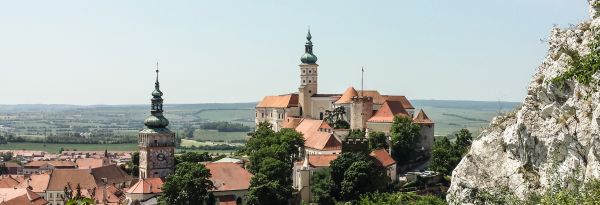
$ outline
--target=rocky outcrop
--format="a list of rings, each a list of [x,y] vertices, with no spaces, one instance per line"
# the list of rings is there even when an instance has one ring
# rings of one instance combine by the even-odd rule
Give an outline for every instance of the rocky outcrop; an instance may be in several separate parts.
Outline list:
[[[558,86],[551,80],[569,68],[570,52],[576,52],[583,56],[590,52],[588,45],[600,31],[600,22],[598,0],[590,0],[590,13],[591,19],[574,27],[564,30],[556,28],[552,30],[549,39],[549,53],[534,75],[528,88],[528,93],[521,108],[512,113],[494,118],[489,126],[474,142],[470,150],[453,172],[451,186],[448,192],[447,199],[450,204],[484,204],[486,194],[491,193],[508,194],[524,199],[531,194],[540,194],[555,186],[564,187],[576,182],[583,182],[600,177],[600,95],[596,92],[590,92],[590,87],[581,85],[575,81],[568,81],[565,86]],[[600,78],[597,73],[594,78]]]

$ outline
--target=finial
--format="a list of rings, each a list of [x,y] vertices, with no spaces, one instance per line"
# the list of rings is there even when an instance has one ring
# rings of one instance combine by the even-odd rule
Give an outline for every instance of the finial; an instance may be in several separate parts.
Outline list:
[[[308,26],[308,32],[306,37],[308,41],[311,41],[312,37],[310,31],[310,26]]]
[[[156,73],[156,84],[158,84],[159,83],[158,78],[159,70],[158,66],[158,62],[156,62],[156,71],[155,69]]]

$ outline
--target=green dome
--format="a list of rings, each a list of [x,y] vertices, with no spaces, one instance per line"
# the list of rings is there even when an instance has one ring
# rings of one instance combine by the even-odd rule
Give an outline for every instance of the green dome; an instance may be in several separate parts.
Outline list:
[[[302,63],[307,64],[312,64],[316,63],[317,59],[317,58],[314,54],[310,53],[306,53],[300,58],[302,59],[300,59]]]
[[[144,121],[144,125],[145,125],[149,128],[163,128],[167,126],[168,126],[169,122],[166,118],[161,115],[149,115]]]
[[[158,97],[157,98],[162,96],[164,94],[157,88],[152,92],[152,96],[154,97]]]

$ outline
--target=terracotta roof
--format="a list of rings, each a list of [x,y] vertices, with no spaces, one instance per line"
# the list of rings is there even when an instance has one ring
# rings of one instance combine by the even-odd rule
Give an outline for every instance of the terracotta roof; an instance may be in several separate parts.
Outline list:
[[[51,165],[55,167],[62,168],[74,168],[78,165],[73,162],[69,161],[32,161],[24,166],[24,167],[29,168],[34,168],[43,166],[47,164]]]
[[[341,142],[335,137],[331,131],[331,128],[325,121],[321,120],[303,119],[300,123],[296,128],[296,132],[302,133],[305,140],[305,146],[311,148],[322,150],[337,150],[341,149]]]
[[[224,196],[220,196],[218,197],[219,205],[237,205],[237,203],[233,195],[226,195]]]
[[[95,195],[94,197],[99,203],[97,204],[105,204],[103,205],[109,204],[113,204],[118,205],[124,198],[125,200],[125,195],[117,188],[111,185],[107,185],[106,187],[100,187],[95,191]],[[104,190],[106,190],[106,200],[102,199],[104,198]]]
[[[33,174],[29,176],[29,178],[25,180],[18,185],[19,188],[25,188],[30,187],[33,191],[37,193],[46,192],[50,180],[50,176],[47,172],[42,174]]]
[[[332,161],[336,159],[340,155],[334,154],[324,154],[320,155],[309,155],[309,164],[313,167],[329,167],[331,162]],[[302,160],[295,163],[303,164],[304,162],[304,160]]]
[[[410,102],[405,96],[399,96],[383,95],[384,99],[387,101],[400,101],[402,104],[404,109],[414,109],[413,105]]]
[[[298,106],[298,94],[287,94],[289,95],[273,96],[268,96],[264,97],[262,101],[255,107],[257,108],[285,108],[294,107]]]
[[[216,191],[224,191],[243,190],[247,190],[250,185],[250,181],[253,175],[238,164],[232,163],[208,163],[204,165],[209,169],[212,176],[210,178],[216,188],[215,192]]]
[[[351,101],[352,97],[357,96],[358,96],[358,94],[356,90],[352,87],[350,87],[346,89],[346,90],[342,95],[335,103],[336,104],[345,104],[353,102]]]
[[[81,158],[83,159],[78,159],[77,158],[76,163],[79,169],[89,169],[93,168],[102,167],[104,164],[104,159],[102,158]]]
[[[302,118],[301,118],[290,117],[286,118],[285,122],[282,126],[282,128],[285,128],[294,129],[299,125],[302,120]]]
[[[146,179],[142,179],[135,184],[130,187],[126,192],[126,193],[135,194],[139,194],[158,193],[162,193],[163,180],[159,178],[144,178]]]
[[[22,175],[3,175],[1,176],[0,177],[0,188],[12,188],[17,187],[23,180],[24,182],[24,176]]]
[[[96,182],[94,178],[90,173],[90,170],[68,169],[57,169],[52,171],[50,175],[50,179],[49,181],[47,190],[54,191],[59,191],[63,190],[69,181],[74,190],[78,183],[82,189],[91,189],[97,186]]]
[[[11,188],[0,188],[0,193],[2,193],[0,196],[0,205],[44,205],[49,203],[40,196],[32,191],[25,188],[17,188],[19,189]]]
[[[422,109],[418,112],[418,114],[413,118],[413,122],[417,124],[433,124],[433,121],[428,118],[428,117]]]
[[[372,156],[377,160],[378,164],[384,167],[387,167],[392,165],[396,163],[395,161],[389,154],[385,149],[376,149],[378,150],[373,150],[370,154],[370,156]]]
[[[104,166],[100,167],[91,169],[91,173],[93,176],[97,184],[102,184],[102,178],[106,178],[108,184],[120,184],[124,182],[132,181],[132,177],[129,175],[118,166],[115,164],[110,164],[112,165]]]
[[[368,121],[369,122],[393,122],[395,116],[409,116],[409,115],[403,107],[401,102],[399,101],[386,101]]]

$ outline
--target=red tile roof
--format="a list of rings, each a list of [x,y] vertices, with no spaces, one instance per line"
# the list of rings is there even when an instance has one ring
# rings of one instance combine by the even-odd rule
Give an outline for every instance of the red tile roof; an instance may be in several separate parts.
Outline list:
[[[294,129],[299,125],[302,120],[302,118],[288,117],[285,121],[283,125],[282,124],[282,128],[285,128]]]
[[[289,95],[273,96],[268,96],[264,97],[262,101],[255,107],[257,108],[282,108],[297,107],[298,105],[298,94],[287,94]]]
[[[395,116],[409,116],[409,115],[403,107],[401,102],[399,101],[386,101],[381,107],[368,121],[369,122],[387,122],[385,123],[393,122]]]
[[[34,192],[38,193],[45,192],[47,189],[50,180],[50,176],[47,172],[42,174],[34,174],[30,175],[28,179],[25,180],[18,185],[19,188],[25,188],[30,187]]]
[[[3,175],[1,176],[0,177],[0,188],[12,188],[17,187],[20,183],[24,181],[24,176],[22,175]]]
[[[410,102],[405,96],[397,96],[387,95],[383,95],[384,99],[387,101],[400,101],[402,104],[404,109],[414,109],[413,105]]]
[[[324,154],[320,155],[309,155],[309,164],[313,167],[329,167],[331,162],[332,161],[336,159],[340,155],[334,154]],[[304,162],[304,160],[302,160],[295,163],[299,164],[303,164]]]
[[[132,181],[132,177],[129,175],[118,166],[116,164],[112,164],[110,165],[104,166],[96,168],[91,169],[91,173],[96,181],[97,184],[102,184],[102,178],[106,178],[108,184],[119,184]]]
[[[347,104],[352,102],[352,97],[357,96],[358,96],[358,92],[352,87],[350,87],[346,89],[346,90],[342,95],[335,103],[336,104]]]
[[[0,188],[0,201],[0,205],[44,205],[49,203],[40,196],[32,191],[25,188],[17,188],[19,189],[11,188]]]
[[[253,175],[238,164],[234,163],[209,163],[205,164],[206,168],[209,169],[212,176],[210,178],[216,188],[214,191],[226,191],[243,190],[247,190],[250,185],[250,181]]]
[[[142,179],[135,184],[130,187],[126,192],[126,193],[135,194],[139,194],[158,193],[162,193],[163,180],[159,178],[144,178],[146,179]]]
[[[2,164],[8,168],[17,168],[22,167],[22,166],[14,162],[1,162]]]
[[[325,121],[321,120],[303,119],[300,123],[296,128],[296,132],[302,133],[305,140],[305,146],[311,148],[322,150],[341,150],[341,142],[335,137],[331,131],[332,129]]]
[[[387,167],[395,164],[396,163],[395,161],[389,154],[385,149],[376,149],[378,150],[373,150],[370,154],[370,156],[372,156],[376,159],[377,159],[378,164],[384,167]]]
[[[73,189],[79,184],[82,189],[91,189],[97,186],[96,182],[93,176],[91,175],[90,170],[68,169],[57,169],[52,171],[50,175],[50,179],[47,190],[54,191],[59,191],[64,190],[65,186],[67,186],[67,183],[70,183]]]
[[[413,118],[413,122],[417,124],[433,124],[433,122],[425,113],[422,109],[418,112],[418,114]]]
[[[77,159],[76,163],[79,169],[89,169],[93,168],[102,167],[104,164],[104,159],[102,158],[84,158],[80,159]]]
[[[76,168],[77,164],[73,163],[75,162],[67,161],[32,161],[24,166],[24,167],[29,168],[38,168],[47,164],[54,166],[56,168]]]

